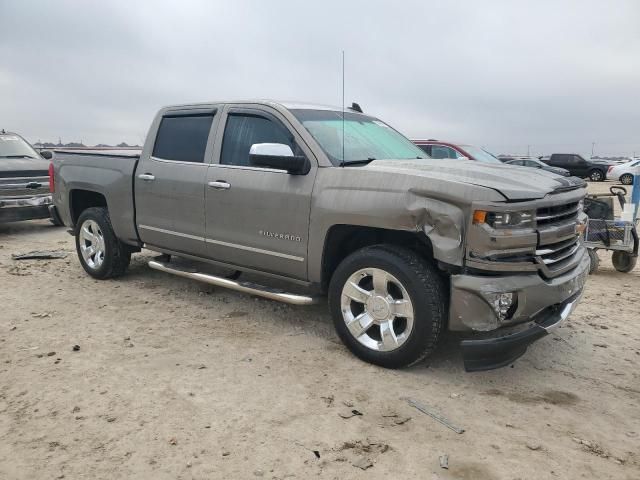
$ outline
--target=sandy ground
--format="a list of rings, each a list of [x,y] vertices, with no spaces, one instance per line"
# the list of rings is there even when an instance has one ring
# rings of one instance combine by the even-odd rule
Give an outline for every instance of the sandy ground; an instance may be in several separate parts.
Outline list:
[[[403,371],[387,371],[358,361],[337,341],[326,307],[290,307],[152,271],[145,265],[151,254],[136,254],[128,276],[115,281],[95,282],[84,273],[76,259],[72,236],[44,221],[0,226],[0,479],[131,479],[287,478],[520,479],[640,479],[640,266],[631,274],[616,273],[604,252],[599,273],[589,278],[584,300],[567,325],[539,342],[511,367],[484,373],[464,373],[455,337],[446,339],[430,362]],[[460,435],[406,404],[405,396],[426,404],[466,430]],[[36,249],[60,249],[69,253],[67,259],[16,261],[10,255]],[[449,469],[439,467],[442,455],[448,455]]]

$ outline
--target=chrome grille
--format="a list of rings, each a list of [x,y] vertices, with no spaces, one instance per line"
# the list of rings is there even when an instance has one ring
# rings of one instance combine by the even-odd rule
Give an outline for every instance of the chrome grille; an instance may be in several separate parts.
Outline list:
[[[564,205],[557,205],[545,207],[537,209],[536,216],[538,226],[543,226],[556,223],[568,223],[577,220],[579,206],[578,202],[574,202]]]
[[[0,182],[0,197],[30,197],[42,195],[49,193],[49,182],[48,177],[36,177],[32,178],[19,178],[3,179]]]
[[[576,233],[576,227],[578,219],[579,201],[566,204],[548,206],[537,209],[537,224],[539,235],[539,242],[535,254],[535,258],[543,276],[550,278],[560,275],[574,268],[578,263],[582,246],[580,238]]]

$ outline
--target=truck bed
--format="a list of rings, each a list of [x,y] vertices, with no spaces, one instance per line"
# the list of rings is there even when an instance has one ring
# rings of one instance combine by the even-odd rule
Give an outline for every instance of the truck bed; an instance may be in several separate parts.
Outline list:
[[[55,190],[56,204],[71,208],[58,208],[62,212],[73,212],[72,199],[76,192],[82,190],[101,193],[105,198],[110,213],[111,223],[118,238],[127,243],[138,244],[138,238],[135,222],[135,217],[133,181],[140,154],[125,155],[121,154],[57,152],[54,161],[56,178],[65,178],[64,188]],[[63,218],[67,225],[74,223],[71,219]]]

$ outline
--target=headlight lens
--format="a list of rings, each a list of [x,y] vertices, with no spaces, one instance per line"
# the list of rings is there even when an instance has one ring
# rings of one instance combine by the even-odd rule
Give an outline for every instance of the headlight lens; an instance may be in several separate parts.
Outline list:
[[[496,229],[519,228],[532,228],[534,225],[535,212],[531,211],[501,212],[491,212],[479,210],[475,210],[473,217],[473,223],[478,224],[484,223]]]

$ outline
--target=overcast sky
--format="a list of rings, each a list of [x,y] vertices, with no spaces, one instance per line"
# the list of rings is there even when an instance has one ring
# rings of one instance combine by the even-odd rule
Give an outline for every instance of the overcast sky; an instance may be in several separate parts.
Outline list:
[[[589,154],[595,141],[595,154],[640,154],[640,0],[584,1],[400,1],[258,1],[58,1],[0,0],[0,127],[19,132],[32,141],[57,140],[94,143],[142,142],[154,112],[165,104],[222,99],[273,98],[339,105],[341,101],[341,50],[346,51],[346,100],[359,102],[365,111],[380,117],[411,137],[446,139],[482,145],[498,153],[537,153],[571,150]]]

